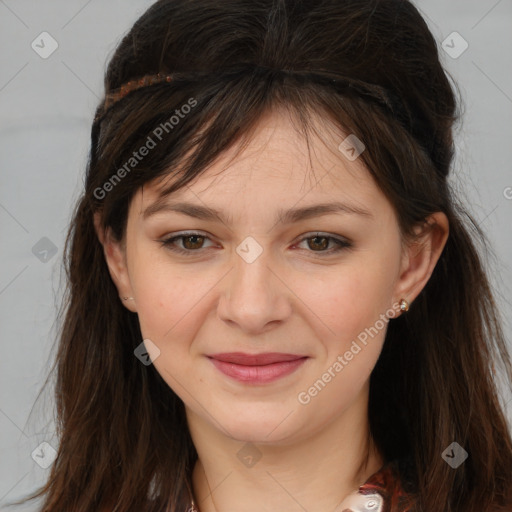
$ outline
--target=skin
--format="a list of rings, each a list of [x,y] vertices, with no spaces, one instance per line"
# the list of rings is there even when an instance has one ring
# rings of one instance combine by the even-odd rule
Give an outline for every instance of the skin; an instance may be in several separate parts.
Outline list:
[[[370,375],[382,349],[387,323],[362,348],[306,405],[298,401],[298,394],[308,390],[350,347],[353,340],[403,298],[412,303],[428,281],[448,237],[448,220],[438,211],[428,219],[433,227],[414,243],[402,243],[395,212],[360,160],[350,161],[336,149],[346,135],[324,119],[316,125],[322,138],[310,138],[313,172],[310,168],[306,143],[285,111],[274,111],[261,119],[248,147],[231,161],[235,148],[230,149],[201,176],[171,197],[222,210],[226,221],[200,220],[167,210],[144,220],[141,212],[158,198],[158,186],[150,183],[136,193],[129,211],[125,248],[99,229],[99,216],[95,220],[109,269],[120,296],[135,297],[122,303],[138,315],[144,339],[150,339],[161,351],[152,364],[185,404],[188,424],[199,458],[193,472],[193,493],[201,512],[256,512],[282,510],[289,512],[338,510],[341,502],[385,463],[369,439],[367,410]],[[205,354],[240,351],[249,353],[280,352],[309,356],[296,372],[271,383],[256,385],[232,380],[216,369]],[[370,211],[372,217],[341,212],[288,224],[276,222],[276,210],[339,201]],[[178,239],[174,245],[190,250],[189,256],[176,254],[158,242],[187,230],[199,231],[207,239]],[[253,263],[246,262],[235,250],[248,235],[254,238],[263,250]],[[334,252],[335,242],[314,238],[316,233],[349,239],[354,247]],[[250,456],[262,457],[250,468],[236,455],[244,445]]]

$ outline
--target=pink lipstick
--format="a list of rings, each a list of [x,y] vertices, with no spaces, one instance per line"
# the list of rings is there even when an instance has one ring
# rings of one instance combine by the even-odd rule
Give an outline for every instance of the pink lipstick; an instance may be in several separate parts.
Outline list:
[[[249,354],[238,352],[233,353],[221,353],[208,356],[217,369],[228,376],[242,382],[255,384],[271,382],[290,374],[300,367],[308,357],[295,354],[273,353]]]

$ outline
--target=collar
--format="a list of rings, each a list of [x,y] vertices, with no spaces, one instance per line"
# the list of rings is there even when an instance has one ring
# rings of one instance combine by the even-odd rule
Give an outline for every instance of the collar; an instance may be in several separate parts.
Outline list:
[[[337,512],[414,512],[414,496],[412,492],[407,492],[404,488],[405,481],[402,481],[402,476],[409,480],[411,468],[403,465],[397,460],[385,464],[381,469],[368,478],[366,482],[355,492],[348,495],[336,509]]]

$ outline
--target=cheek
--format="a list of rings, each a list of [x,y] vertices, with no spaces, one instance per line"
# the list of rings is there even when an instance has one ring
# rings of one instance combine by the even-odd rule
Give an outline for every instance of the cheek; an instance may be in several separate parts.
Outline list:
[[[174,269],[162,268],[156,265],[151,267],[147,265],[138,275],[137,284],[137,310],[140,327],[143,339],[150,339],[158,348],[160,352],[158,357],[153,360],[154,367],[175,393],[185,401],[187,397],[181,395],[182,390],[180,383],[185,379],[191,379],[194,373],[193,361],[191,357],[191,345],[204,320],[205,295],[213,285],[203,279],[179,276]]]
[[[205,276],[200,278],[196,275],[187,276],[165,262],[150,261],[140,258],[135,263],[133,267],[133,281],[137,296],[137,311],[143,337],[157,341],[164,345],[175,339],[181,339],[192,325],[198,325],[197,318],[201,313],[201,305],[208,292],[215,283]]]
[[[370,254],[355,258],[353,262],[345,266],[341,266],[317,278],[309,276],[294,281],[294,290],[307,307],[319,318],[325,331],[323,335],[334,339],[347,341],[366,328],[371,326],[390,307],[392,298],[393,273],[389,266]]]

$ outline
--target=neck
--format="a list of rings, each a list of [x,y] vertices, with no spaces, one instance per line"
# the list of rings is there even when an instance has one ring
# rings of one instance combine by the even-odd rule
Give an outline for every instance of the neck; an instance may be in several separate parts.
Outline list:
[[[270,444],[233,440],[187,408],[187,417],[192,438],[199,457],[192,473],[192,483],[196,506],[200,512],[222,512],[240,510],[247,512],[259,512],[267,510],[286,510],[290,512],[317,512],[335,509],[346,496],[355,490],[384,465],[384,461],[371,441],[367,416],[367,400],[355,404],[321,430],[306,438]]]

